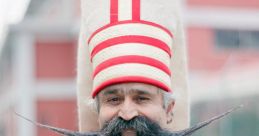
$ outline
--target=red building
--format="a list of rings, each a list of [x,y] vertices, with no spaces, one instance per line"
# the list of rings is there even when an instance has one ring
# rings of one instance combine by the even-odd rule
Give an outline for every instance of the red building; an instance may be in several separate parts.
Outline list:
[[[191,92],[193,97],[193,101],[198,101],[202,100],[201,96],[205,99],[212,99],[209,97],[212,93],[215,94],[213,98],[218,98],[243,95],[250,95],[254,93],[259,93],[258,89],[259,87],[256,82],[259,78],[259,34],[259,1],[253,0],[241,0],[237,1],[233,0],[185,0],[184,13],[186,24],[186,33],[188,45],[189,57],[190,83]]]
[[[9,136],[52,136],[56,135],[45,129],[38,128],[30,123],[14,115],[14,111],[28,118],[42,123],[73,130],[77,130],[76,86],[76,61],[77,43],[79,31],[80,17],[80,5],[78,0],[74,1],[67,0],[57,1],[48,0],[44,1],[36,0],[32,0],[29,5],[23,20],[21,23],[10,26],[1,55],[1,81],[1,104],[3,103],[7,106],[1,107],[1,115],[3,115],[0,120],[0,135]]]
[[[192,124],[205,120],[223,112],[232,107],[241,104],[245,104],[244,108],[216,123],[197,133],[193,136],[231,136],[258,135],[259,131],[257,131],[259,120],[259,110],[257,104],[259,96],[259,39],[259,1],[253,0],[186,0],[184,3],[184,13],[186,24],[186,35],[188,44],[190,89],[192,105],[191,114]]]
[[[16,25],[10,26],[0,58],[0,100],[1,104],[0,113],[0,135],[9,136],[54,136],[56,135],[44,129],[38,128],[28,122],[13,115],[13,110],[33,120],[54,126],[73,130],[77,130],[76,86],[76,57],[80,18],[80,7],[79,0],[74,1],[66,0],[59,1],[47,0],[31,0],[23,21]],[[259,87],[256,82],[259,78],[259,0],[186,0],[182,2],[183,18],[186,28],[186,38],[188,51],[190,80],[190,89],[193,104],[206,100],[218,99],[222,97],[230,97],[248,95],[259,93]]]

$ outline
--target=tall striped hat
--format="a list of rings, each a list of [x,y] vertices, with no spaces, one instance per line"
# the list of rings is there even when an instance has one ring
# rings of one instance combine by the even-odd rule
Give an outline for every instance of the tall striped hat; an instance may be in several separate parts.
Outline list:
[[[173,34],[167,28],[157,23],[141,19],[141,11],[140,0],[111,0],[110,7],[110,22],[94,31],[88,39],[89,52],[93,70],[93,88],[92,97],[94,97],[104,88],[110,85],[128,82],[137,82],[150,84],[158,87],[168,92],[171,92],[171,77],[170,64]]]
[[[181,99],[177,99],[174,108],[174,118],[172,123],[167,126],[168,130],[180,130],[189,127],[189,110],[188,89],[186,73],[186,52],[182,25],[179,12],[179,0],[81,0],[82,14],[78,51],[77,72],[77,100],[78,106],[79,128],[82,131],[96,131],[99,129],[98,114],[87,104],[91,100],[104,88],[110,85],[127,82],[138,82],[145,83],[157,86],[168,92],[173,91]]]

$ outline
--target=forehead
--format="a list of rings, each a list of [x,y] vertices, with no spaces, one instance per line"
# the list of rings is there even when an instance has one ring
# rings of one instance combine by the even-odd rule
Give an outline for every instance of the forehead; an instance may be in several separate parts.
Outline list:
[[[114,94],[120,93],[127,94],[158,94],[159,90],[156,86],[151,85],[142,83],[122,83],[120,84],[112,85],[108,87],[107,87],[100,92],[101,95]]]

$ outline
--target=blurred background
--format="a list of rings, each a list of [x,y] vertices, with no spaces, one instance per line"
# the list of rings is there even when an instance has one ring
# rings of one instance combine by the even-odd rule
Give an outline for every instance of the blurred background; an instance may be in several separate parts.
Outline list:
[[[73,130],[77,130],[76,87],[76,52],[80,21],[80,0],[0,0],[0,136],[58,136],[44,129],[38,128],[24,120],[14,115],[15,111],[31,119],[42,123]],[[257,105],[259,97],[259,0],[181,0],[183,20],[185,25],[188,56],[189,79],[191,98],[191,123],[192,125],[210,118],[240,104],[245,104],[244,108],[217,122],[197,132],[194,136],[259,136],[259,106]]]

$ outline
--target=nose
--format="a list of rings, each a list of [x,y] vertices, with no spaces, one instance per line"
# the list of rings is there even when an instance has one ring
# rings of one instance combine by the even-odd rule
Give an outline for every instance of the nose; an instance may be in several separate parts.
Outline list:
[[[136,106],[133,101],[129,99],[125,99],[123,104],[121,105],[120,110],[118,114],[118,116],[125,120],[127,120],[127,121],[132,119],[137,116],[139,115],[137,114],[139,114]]]

